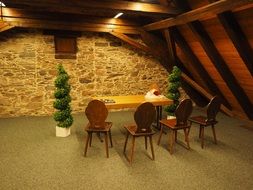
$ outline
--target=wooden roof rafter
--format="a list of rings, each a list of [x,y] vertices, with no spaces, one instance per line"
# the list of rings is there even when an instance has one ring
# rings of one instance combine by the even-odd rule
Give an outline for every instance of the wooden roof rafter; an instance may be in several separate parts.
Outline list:
[[[205,83],[209,91],[213,93],[213,95],[218,95],[220,96],[222,100],[224,105],[231,109],[231,106],[222,93],[213,81],[212,79],[201,63],[197,57],[193,52],[188,44],[180,32],[176,27],[172,27],[173,29],[173,36],[176,42],[189,60],[191,60],[192,66],[197,69],[198,74]]]
[[[91,24],[85,25],[86,24],[81,25],[77,23],[73,24],[74,23],[64,22],[60,22],[62,23],[56,22],[49,21],[51,22],[45,21],[47,22],[39,21],[24,21],[20,20],[22,21],[9,21],[13,26],[27,28],[36,28],[43,29],[62,30],[76,31],[80,31],[101,32],[119,32],[129,34],[138,34],[141,32],[137,30],[139,29],[133,28],[119,27],[113,28],[109,25],[89,25]]]
[[[210,59],[217,70],[220,74],[223,79],[240,105],[243,109],[249,119],[253,120],[253,107],[251,103],[249,98],[234,76],[233,74],[228,67],[223,58],[215,46],[214,43],[205,29],[201,22],[197,21],[193,21],[193,22],[188,23],[188,25],[193,33],[201,44],[207,55]],[[187,1],[187,0],[181,1],[183,0],[176,0],[177,4],[183,9],[186,9],[186,11],[190,11],[190,7]]]
[[[184,24],[204,18],[211,15],[214,15],[230,10],[240,7],[248,5],[252,5],[253,7],[253,1],[251,0],[220,0],[218,1],[210,4],[193,10],[188,11],[177,16],[173,18],[170,18],[155,22],[144,26],[143,28],[148,31],[155,30],[164,29],[172,26]]]
[[[134,47],[143,51],[147,53],[151,53],[151,51],[149,47],[140,43],[136,41],[130,37],[122,33],[112,32],[108,32],[112,35],[129,44]]]
[[[240,25],[237,21],[232,11],[227,11],[217,15],[217,16],[219,20],[236,49],[243,61],[245,65],[248,69],[252,76],[253,76],[253,50],[251,47],[249,42]],[[217,1],[215,0],[209,0],[211,3]]]
[[[18,27],[31,28],[52,29],[66,30],[81,31],[105,32],[113,32],[113,31],[131,34],[139,34],[140,32],[138,27],[128,26],[115,25],[107,24],[99,24],[83,23],[79,23],[60,21],[44,20],[32,19],[12,18],[5,18],[6,21],[12,25]]]
[[[8,7],[25,7],[29,8],[30,7],[43,10],[47,12],[59,12],[68,13],[85,14],[85,10],[90,9],[95,9],[96,11],[101,10],[108,12],[119,12],[129,13],[144,14],[148,16],[151,12],[153,14],[168,15],[177,15],[181,11],[173,7],[168,7],[160,5],[155,4],[135,2],[129,1],[95,1],[88,0],[84,1],[78,0],[73,1],[61,0],[45,0],[41,1],[37,0],[25,0],[21,1],[17,0],[2,0]]]
[[[78,22],[92,23],[101,24],[109,24],[127,26],[138,26],[138,23],[132,21],[128,19],[124,19],[116,18],[118,19],[107,17],[102,17],[94,16],[84,17],[79,14],[70,14],[72,15],[67,14],[63,14],[47,13],[46,15],[44,11],[32,10],[28,9],[15,8],[3,7],[2,10],[2,15],[3,19],[6,18],[17,18],[30,19],[51,20],[56,20],[56,21],[65,19],[65,21]]]

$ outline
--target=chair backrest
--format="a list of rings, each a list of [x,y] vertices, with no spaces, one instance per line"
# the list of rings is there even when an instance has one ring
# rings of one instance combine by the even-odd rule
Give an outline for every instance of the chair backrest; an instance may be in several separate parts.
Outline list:
[[[219,97],[218,96],[214,96],[211,100],[207,106],[207,120],[205,121],[210,122],[216,122],[216,116],[220,109],[221,103],[221,101]]]
[[[105,121],[108,115],[108,111],[104,103],[104,102],[97,100],[91,100],[86,108],[85,112],[86,116],[89,121],[90,124],[90,128],[104,128],[105,126]]]
[[[134,114],[134,118],[137,125],[137,128],[136,133],[148,133],[152,131],[151,129],[151,125],[155,119],[156,115],[156,112],[155,107],[152,103],[148,102],[144,102],[146,103],[143,103],[139,106],[138,107]]]
[[[191,114],[193,109],[192,102],[190,99],[185,99],[181,101],[177,107],[175,111],[175,115],[177,120],[177,122],[176,126],[183,126],[187,125],[187,121]]]

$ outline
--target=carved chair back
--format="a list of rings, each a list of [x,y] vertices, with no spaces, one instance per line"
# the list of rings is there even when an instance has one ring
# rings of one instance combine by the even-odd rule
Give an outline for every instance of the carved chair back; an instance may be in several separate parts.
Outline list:
[[[175,114],[177,121],[176,127],[177,126],[185,126],[187,125],[187,121],[191,114],[193,109],[192,102],[190,99],[185,99],[181,101],[176,109]]]
[[[149,133],[153,130],[151,130],[151,125],[155,119],[156,115],[156,112],[155,107],[152,103],[148,102],[145,102],[139,106],[135,112],[134,117],[134,119],[137,125],[137,128],[136,133]]]
[[[86,116],[89,121],[90,124],[90,128],[104,128],[105,126],[105,121],[108,115],[108,111],[104,103],[104,102],[97,100],[91,100],[86,108],[85,112]]]

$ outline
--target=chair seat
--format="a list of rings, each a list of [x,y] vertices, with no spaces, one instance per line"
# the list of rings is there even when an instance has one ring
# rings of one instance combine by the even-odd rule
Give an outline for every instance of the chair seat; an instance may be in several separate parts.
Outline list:
[[[196,116],[189,118],[189,121],[200,124],[201,125],[205,126],[215,124],[217,123],[217,121],[207,122],[207,117],[203,116],[199,115],[201,116]]]
[[[176,125],[177,121],[176,119],[167,119],[169,120],[165,119],[161,119],[163,120],[160,120],[160,123],[167,127],[171,129],[177,130],[180,129],[189,128],[189,126],[188,125],[178,126]]]
[[[138,136],[146,136],[155,134],[156,133],[152,131],[148,133],[144,131],[142,132],[144,133],[136,133],[137,129],[137,126],[134,124],[130,125],[127,125],[123,127],[126,128],[131,135]]]
[[[93,128],[95,127],[91,128],[90,125],[90,123],[88,123],[85,129],[87,132],[97,132],[95,131],[100,132],[105,132],[109,131],[112,126],[112,122],[105,122],[105,126],[101,126],[101,128]]]

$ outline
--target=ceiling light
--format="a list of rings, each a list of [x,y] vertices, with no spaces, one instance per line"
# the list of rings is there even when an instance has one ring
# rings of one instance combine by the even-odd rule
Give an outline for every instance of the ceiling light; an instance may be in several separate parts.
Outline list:
[[[124,14],[122,13],[119,13],[113,17],[116,18],[117,18],[121,16],[122,15]]]
[[[5,4],[0,1],[0,5],[1,7],[5,7]]]

